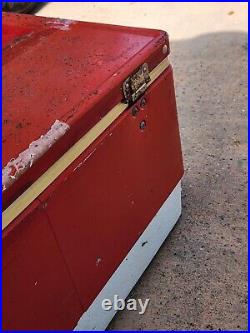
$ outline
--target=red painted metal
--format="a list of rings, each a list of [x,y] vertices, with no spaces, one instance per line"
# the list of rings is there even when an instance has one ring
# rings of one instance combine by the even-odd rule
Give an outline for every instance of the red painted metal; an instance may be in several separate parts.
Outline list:
[[[5,208],[66,151],[74,143],[104,115],[122,99],[121,86],[126,77],[144,62],[148,62],[151,70],[166,56],[162,52],[163,45],[169,42],[165,32],[153,30],[112,26],[108,25],[47,18],[41,18],[30,15],[7,14],[3,13],[3,38],[4,42],[2,76],[3,74],[3,123],[2,127],[3,147],[2,166],[6,165],[12,158],[16,158],[18,154],[28,148],[29,144],[47,132],[56,119],[66,122],[72,129],[60,140],[36,163],[9,190],[4,192],[3,202]]]
[[[132,107],[127,110],[85,151],[17,218],[3,232],[3,289],[4,329],[73,329],[81,315],[89,306],[144,230],[183,175],[183,167],[174,91],[172,67],[170,67],[149,87],[144,95],[147,104],[141,107],[141,98],[136,103],[140,111],[136,116],[132,115]],[[8,121],[4,125],[4,163],[47,130],[56,119],[68,122],[71,127],[68,133],[7,192],[6,205],[43,172],[66,150],[115,105],[121,100],[121,82],[142,63],[148,61],[151,70],[163,59],[162,48],[167,39],[164,33],[157,31],[85,23],[59,22],[52,19],[19,16],[4,16],[4,23],[24,28],[37,22],[34,35],[15,44],[12,51],[13,39],[5,44],[3,69],[5,77],[5,116]],[[23,126],[16,128],[17,121],[21,121]],[[24,118],[32,124],[23,125]],[[39,54],[43,57],[39,64]],[[147,124],[143,129],[141,123]],[[31,59],[28,67],[29,55]]]
[[[145,95],[147,103],[144,109],[140,109],[137,117],[131,116],[131,109],[123,114],[96,142],[73,163],[56,182],[41,195],[40,199],[46,207],[46,211],[68,265],[72,273],[72,277],[77,288],[85,311],[129,251],[183,175],[182,161],[175,104],[174,92],[171,67],[149,89]],[[145,130],[140,130],[140,124],[144,120],[146,124]],[[140,105],[140,99],[137,104]]]
[[[77,293],[69,273],[63,256],[50,226],[49,220],[42,208],[39,201],[35,200],[29,209],[29,213],[15,221],[15,227],[4,234],[2,247],[3,255],[3,265],[2,270],[3,282],[2,286],[3,294],[2,302],[3,306],[3,330],[64,330],[72,328],[72,323],[77,321],[82,313],[82,307]]]

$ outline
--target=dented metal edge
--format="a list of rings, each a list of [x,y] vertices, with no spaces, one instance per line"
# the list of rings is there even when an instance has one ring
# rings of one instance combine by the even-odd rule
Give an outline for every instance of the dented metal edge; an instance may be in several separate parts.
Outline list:
[[[73,162],[111,125],[125,110],[129,104],[120,102],[114,107],[93,127],[61,157],[42,175],[23,193],[8,207],[2,212],[2,230],[6,228],[9,224],[27,208],[44,190]],[[157,79],[170,64],[168,58],[166,58],[150,72],[150,80],[147,84],[148,87]]]

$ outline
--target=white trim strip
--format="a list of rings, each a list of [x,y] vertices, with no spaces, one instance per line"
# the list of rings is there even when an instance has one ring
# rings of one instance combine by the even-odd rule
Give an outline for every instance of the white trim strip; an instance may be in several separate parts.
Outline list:
[[[181,182],[179,182],[145,230],[119,266],[98,295],[85,313],[83,314],[74,330],[77,331],[82,331],[105,330],[109,323],[112,319],[116,312],[114,309],[107,311],[103,311],[101,304],[104,299],[114,300],[114,295],[119,295],[119,298],[125,299],[151,261],[179,218],[181,213]]]

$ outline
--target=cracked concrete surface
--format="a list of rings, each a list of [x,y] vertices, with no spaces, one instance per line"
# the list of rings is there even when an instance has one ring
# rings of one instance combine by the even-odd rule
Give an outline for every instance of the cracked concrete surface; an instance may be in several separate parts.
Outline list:
[[[171,59],[174,69],[177,102],[185,167],[185,175],[183,181],[183,213],[178,223],[130,295],[133,298],[150,298],[150,303],[144,316],[132,311],[122,311],[113,319],[108,330],[247,330],[247,324],[247,4],[241,3],[111,3],[49,3],[37,15],[52,16],[126,25],[158,28],[166,30],[170,33],[172,54]]]

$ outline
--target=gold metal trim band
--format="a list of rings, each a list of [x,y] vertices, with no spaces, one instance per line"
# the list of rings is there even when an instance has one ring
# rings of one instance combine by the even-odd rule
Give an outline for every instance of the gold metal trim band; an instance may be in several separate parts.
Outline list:
[[[122,113],[129,105],[123,103],[119,103],[107,114],[76,143],[61,157],[42,175],[22,194],[7,208],[2,212],[2,230],[5,228],[21,213],[50,185],[72,162],[82,154],[85,149],[97,139],[99,135],[103,133]],[[158,66],[151,71],[150,76],[151,80],[148,85],[152,84],[165,69],[169,66],[169,61],[166,57]]]

